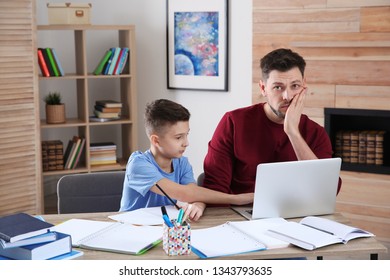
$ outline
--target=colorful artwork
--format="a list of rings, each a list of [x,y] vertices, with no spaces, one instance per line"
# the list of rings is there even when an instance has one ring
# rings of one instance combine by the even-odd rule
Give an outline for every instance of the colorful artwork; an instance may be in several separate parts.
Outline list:
[[[219,76],[219,51],[218,47],[219,43],[219,12],[174,12],[174,67],[175,75],[208,76]]]

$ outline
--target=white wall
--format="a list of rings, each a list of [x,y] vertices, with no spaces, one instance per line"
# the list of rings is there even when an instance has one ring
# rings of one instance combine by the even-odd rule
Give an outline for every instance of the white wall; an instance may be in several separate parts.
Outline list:
[[[149,146],[143,127],[143,113],[146,103],[154,99],[165,98],[179,102],[191,111],[191,119],[190,146],[185,155],[189,157],[194,169],[195,177],[203,171],[203,160],[207,150],[207,145],[219,120],[226,111],[251,104],[252,68],[252,0],[229,0],[229,92],[221,92],[192,91],[176,90],[168,90],[166,83],[166,0],[127,0],[105,1],[90,0],[77,2],[92,3],[91,24],[132,24],[136,25],[137,49],[137,76],[139,127],[139,150],[146,150]],[[37,24],[48,24],[47,15],[46,1],[37,0]],[[51,3],[65,1],[57,0],[50,0]],[[96,57],[101,57],[101,51],[96,53]],[[55,40],[63,40],[61,37]],[[57,53],[62,51],[58,48]]]

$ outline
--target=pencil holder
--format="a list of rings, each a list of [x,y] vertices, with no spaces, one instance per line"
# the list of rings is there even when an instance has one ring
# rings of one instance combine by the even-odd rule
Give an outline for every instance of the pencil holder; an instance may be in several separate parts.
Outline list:
[[[171,256],[182,255],[187,255],[191,253],[191,231],[190,224],[184,221],[181,225],[176,223],[176,220],[171,220],[173,227],[168,227],[164,222],[163,227],[163,248],[167,255]]]

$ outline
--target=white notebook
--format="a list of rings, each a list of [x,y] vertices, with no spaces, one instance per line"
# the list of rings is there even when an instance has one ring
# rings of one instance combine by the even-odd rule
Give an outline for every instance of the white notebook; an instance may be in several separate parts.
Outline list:
[[[234,222],[227,222],[221,225],[213,227],[201,229],[193,229],[191,233],[191,244],[193,252],[202,258],[208,258],[245,253],[262,250],[287,247],[289,243],[266,235],[265,233],[268,229],[286,222],[288,222],[282,218],[271,218],[267,219],[246,221]]]
[[[75,247],[98,250],[129,254],[141,254],[158,244],[161,240],[163,231],[161,226],[137,226],[123,223],[98,221],[79,219],[71,219],[53,227],[52,230],[69,234],[72,238],[72,245]]]
[[[311,250],[333,244],[340,243],[347,243],[349,240],[362,237],[370,237],[375,235],[361,229],[349,226],[321,217],[307,216],[298,223],[296,222],[289,222],[273,228],[268,231],[268,234],[273,237],[289,242],[304,249]]]

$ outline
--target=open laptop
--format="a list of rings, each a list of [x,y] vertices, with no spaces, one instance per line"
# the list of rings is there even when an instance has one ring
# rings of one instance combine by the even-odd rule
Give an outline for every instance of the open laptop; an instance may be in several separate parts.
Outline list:
[[[341,162],[341,158],[330,158],[328,159],[323,159],[296,161],[269,163],[265,163],[257,165],[254,200],[253,207],[232,207],[232,209],[248,219],[256,219],[274,217],[290,218],[297,217],[302,217],[312,215],[321,215],[334,213],[338,183],[340,172]]]

